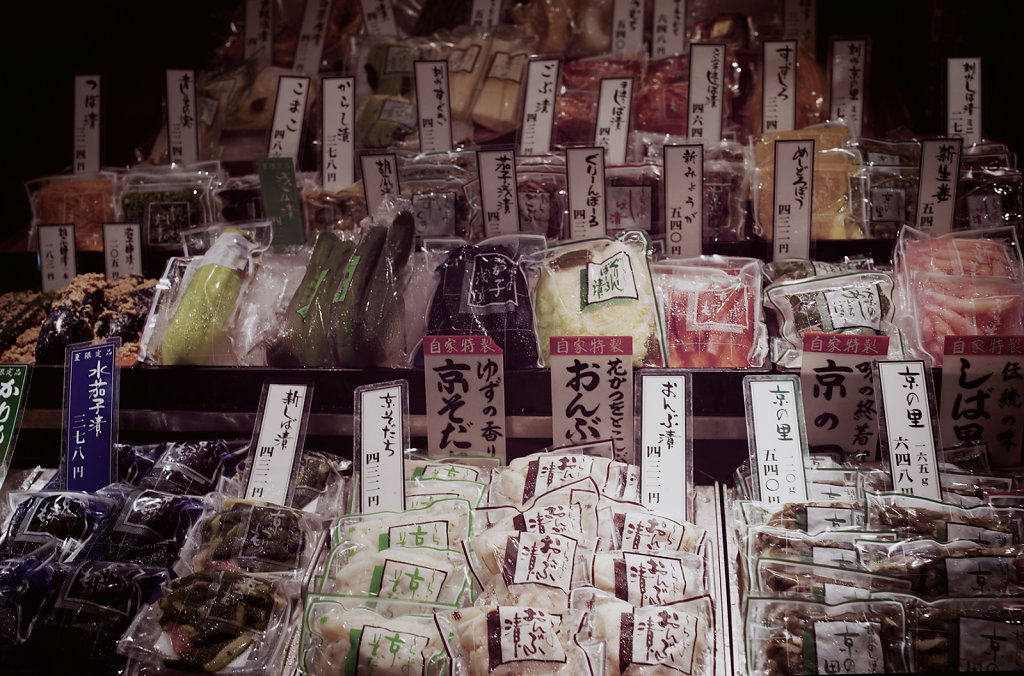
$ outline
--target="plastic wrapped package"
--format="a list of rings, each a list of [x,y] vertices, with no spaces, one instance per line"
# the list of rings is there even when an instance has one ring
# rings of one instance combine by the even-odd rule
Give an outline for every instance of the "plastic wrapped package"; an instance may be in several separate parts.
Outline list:
[[[663,606],[682,601],[690,597],[706,593],[704,559],[699,555],[683,551],[652,553],[643,553],[623,551],[604,551],[595,553],[589,560],[589,581],[593,586],[635,606]]]
[[[263,203],[262,187],[258,175],[248,175],[228,178],[221,186],[215,188],[213,194],[215,208],[219,209],[220,219],[230,223],[265,219]]]
[[[928,273],[939,273],[956,277],[1002,278],[1017,281],[1024,279],[1024,269],[1018,237],[1011,228],[981,229],[956,232],[936,237],[911,227],[905,227],[901,231],[893,256],[894,269],[905,288],[910,278],[907,273],[918,271]]]
[[[521,162],[517,166],[517,184],[520,224],[521,232],[544,235],[550,240],[560,240],[564,235],[568,220],[568,199],[565,163],[553,157],[550,162],[543,165],[534,163],[528,164]]]
[[[584,58],[608,53],[612,44],[612,23],[613,3],[609,0],[566,0],[572,11],[572,23],[571,40],[565,51],[565,56],[571,58]]]
[[[736,104],[728,112],[730,126],[738,126],[738,137],[744,139],[764,132],[762,112],[763,94],[762,90],[763,72],[762,48],[759,44],[752,49],[744,49],[734,55],[734,68],[739,73],[730,76],[739,78],[741,91]],[[827,72],[815,59],[803,49],[799,49],[795,55],[796,81],[794,129],[802,129],[825,122],[829,113],[828,105],[829,89]]]
[[[432,458],[427,455],[418,453],[407,453],[404,465],[406,479],[420,478],[427,479],[458,479],[472,481],[488,481],[491,470],[500,467],[501,461],[489,456],[449,456]]]
[[[790,503],[782,505],[742,501],[738,503],[744,525],[764,525],[807,533],[812,535],[837,530],[861,529],[866,527],[866,518],[862,506],[847,502],[822,502]],[[871,524],[868,529],[884,531],[897,530]]]
[[[892,574],[886,575],[843,567],[786,560],[779,560],[762,557],[752,564],[756,571],[759,593],[784,598],[823,602],[829,604],[869,598],[873,591],[884,590],[909,591],[912,584],[906,579]]]
[[[119,221],[119,215],[115,198],[117,175],[109,170],[87,174],[57,175],[35,179],[25,184],[32,210],[32,230],[29,238],[30,246],[35,247],[35,227],[41,224],[75,224],[76,249],[80,251],[103,251],[103,223]]]
[[[376,674],[380,676],[399,676],[403,674],[421,674],[425,676],[440,676],[451,671],[441,629],[432,616],[433,606],[425,604],[407,614],[393,615],[386,602],[375,602],[364,608],[357,599],[311,594],[306,599],[299,660],[300,673],[310,675],[346,673],[351,674]],[[413,604],[402,604],[406,609]]]
[[[858,272],[839,274],[773,284],[766,289],[765,295],[779,319],[780,333],[785,342],[785,352],[774,359],[780,366],[797,368],[802,360],[804,336],[808,334],[823,333],[857,335],[886,335],[890,337],[888,354],[897,359],[904,351],[902,334],[894,323],[893,280],[889,275],[879,272]]]
[[[635,57],[616,58],[603,56],[566,62],[563,66],[560,73],[561,81],[555,103],[555,117],[552,132],[552,145],[559,147],[574,145],[593,145],[599,94],[602,78],[630,78],[634,79],[633,106],[635,111],[639,100],[639,83],[643,73],[644,64],[641,58]]]
[[[309,261],[308,249],[303,248],[294,250],[290,247],[284,251],[268,251],[261,254],[250,283],[246,286],[239,300],[231,335],[234,356],[240,366],[264,366],[268,364],[267,346],[278,331],[283,330],[284,315],[291,299],[295,297],[302,281]]]
[[[648,62],[646,75],[637,84],[638,91],[635,101],[635,128],[639,131],[655,132],[688,137],[689,54],[668,57]]]
[[[58,553],[59,545],[55,539],[50,545],[38,548],[31,553],[23,556],[6,557],[0,560],[0,643],[0,658],[6,661],[12,648],[22,643],[28,638],[37,619],[55,592],[54,577],[56,570],[55,561]]]
[[[467,500],[475,509],[485,502],[488,489],[488,484],[484,482],[438,478],[430,479],[417,478],[405,480],[405,498],[406,508],[412,509],[428,506],[439,500],[450,498],[459,498]]]
[[[853,140],[853,144],[860,152],[866,165],[872,166],[909,167],[919,167],[920,163],[921,144],[915,140],[899,140],[879,139],[862,136],[857,139]]]
[[[1020,170],[1007,168],[986,168],[976,167],[962,171],[959,178],[955,211],[954,227],[960,229],[990,228],[1006,226],[1013,227],[1019,235],[1024,221],[1024,203],[1022,203],[1022,179]]]
[[[819,276],[828,276],[849,271],[843,263],[816,261],[805,259],[792,259],[788,260],[768,262],[764,264],[763,269],[766,282],[770,284],[778,282],[787,282]]]
[[[294,479],[291,499],[286,506],[291,508],[332,517],[342,514],[346,509],[351,489],[351,462],[330,453],[308,450],[304,450],[300,456],[298,472]]]
[[[660,314],[649,268],[650,243],[645,234],[631,231],[623,233],[616,239],[583,240],[551,248],[527,258],[524,263],[530,276],[542,366],[547,364],[550,356],[550,338],[554,336],[632,336],[634,366],[657,366],[665,363]]]
[[[149,250],[180,251],[180,232],[200,226],[210,222],[214,211],[213,192],[217,175],[202,171],[150,172],[137,170],[130,172],[123,177],[120,195],[122,218],[127,221],[141,224],[143,245]]]
[[[488,526],[483,535],[513,531],[565,535],[573,537],[586,548],[593,548],[597,540],[597,500],[580,500],[567,502],[557,499],[557,489],[550,502],[544,496],[540,496],[529,509],[522,510],[509,506],[488,506],[480,508],[476,511],[477,518]]]
[[[342,517],[331,527],[332,543],[344,543],[381,550],[391,547],[432,547],[440,549],[451,549],[474,533],[472,508],[468,501],[456,498],[438,500],[426,507],[398,512],[379,512]]]
[[[1004,492],[1012,490],[1013,478],[1009,476],[985,475],[962,471],[951,465],[939,464],[939,478],[942,492],[941,496],[943,501],[965,507],[970,507],[984,504],[986,494],[990,492]]]
[[[438,242],[425,242],[424,247],[428,254],[427,265],[436,269],[437,286],[427,312],[426,332],[431,335],[489,335],[502,351],[506,368],[536,367],[538,359],[537,340],[533,330],[534,318],[527,282],[519,262],[523,255],[543,248],[543,239],[536,236],[500,236],[472,245],[452,241]]]
[[[660,554],[667,552],[685,552],[702,556],[709,541],[709,534],[704,528],[692,523],[672,519],[657,514],[637,503],[610,503],[598,511],[600,550],[623,551]]]
[[[897,493],[869,493],[865,494],[867,501],[866,514],[868,526],[871,530],[894,530],[906,537],[926,537],[945,542],[960,539],[967,539],[988,544],[1010,546],[1024,543],[1024,510],[1011,507],[994,507],[987,505],[965,508],[924,498]]]
[[[54,538],[61,540],[73,539],[79,542],[86,542],[105,520],[112,518],[118,507],[118,500],[111,496],[65,491],[49,491],[30,494],[17,492],[8,494],[8,499],[14,510],[6,528],[6,532],[0,546],[0,559],[27,555],[41,547],[50,547]]]
[[[460,550],[425,547],[393,547],[379,551],[343,543],[333,548],[326,557],[321,574],[316,579],[316,591],[323,593],[362,596],[374,596],[385,600],[422,602],[432,604],[456,606],[467,605],[471,600],[471,576],[465,554]]]
[[[525,0],[527,1],[512,4],[507,10],[508,20],[521,28],[529,36],[539,41],[537,47],[538,54],[547,55],[560,55],[566,52],[574,36],[573,9],[576,3],[572,0]]]
[[[225,570],[247,573],[279,573],[299,577],[308,569],[319,545],[317,531],[321,521],[317,518],[297,510],[270,504],[227,498],[212,500],[206,505],[202,519],[190,532],[175,569],[178,574],[185,574],[206,570]]]
[[[20,646],[19,658],[4,663],[4,668],[16,673],[27,668],[34,673],[91,673],[118,674],[126,672],[126,660],[116,652],[119,639],[127,629],[141,606],[157,597],[161,586],[169,577],[166,569],[123,563],[91,561],[75,565],[61,565],[52,582],[58,590],[53,601],[38,619],[28,640]]]
[[[361,182],[335,192],[325,190],[310,182],[304,182],[301,192],[304,209],[307,241],[314,241],[318,233],[331,230],[340,230],[347,231],[356,230],[358,225],[368,214],[363,190]]]
[[[903,225],[916,223],[917,201],[919,186],[919,166],[870,165],[865,169],[869,186],[868,191],[870,225],[867,233],[874,238],[895,239]]]
[[[607,221],[609,234],[630,230],[641,230],[653,236],[665,234],[665,224],[660,203],[663,180],[663,169],[658,163],[634,166],[611,166],[607,168],[606,175]]]
[[[417,237],[472,236],[472,207],[467,193],[471,194],[468,180],[463,177],[417,177],[403,178],[401,182],[403,195],[410,199],[416,232]]]
[[[487,605],[461,609],[437,617],[441,630],[453,632],[455,638],[447,646],[457,672],[469,676],[574,676],[582,666],[583,657],[573,646],[573,636],[576,628],[566,612],[554,612],[523,606],[503,606]]]
[[[275,673],[281,669],[289,622],[290,608],[297,591],[284,582],[227,571],[207,570],[173,580],[165,585],[159,600],[144,607],[135,617],[118,646],[118,651],[161,673],[167,672],[194,671],[230,674],[258,674]]]
[[[135,490],[125,486],[123,503],[118,510],[100,524],[95,533],[76,556],[75,560],[110,561],[171,568],[177,559],[185,537],[202,513],[202,499],[194,496],[180,496],[149,490]]]
[[[474,571],[483,588],[478,604],[518,605],[549,610],[568,607],[570,592],[587,581],[586,558],[594,550],[585,550],[577,539],[566,535],[509,531],[504,533],[488,533],[473,539]]]
[[[679,260],[665,260],[652,266],[655,284],[660,296],[669,368],[755,368],[763,366],[768,353],[767,332],[761,302],[761,262],[755,259],[713,256]]]
[[[746,605],[744,634],[747,665],[750,675],[765,676],[829,673],[898,673],[907,672],[909,665],[906,654],[906,612],[903,604],[893,601],[851,601],[833,605],[786,599],[749,598]]]
[[[422,41],[363,35],[349,38],[346,59],[346,70],[356,75],[356,147],[363,148],[397,146],[414,143],[416,138],[416,107],[414,101],[414,87],[413,64],[421,55]]]
[[[550,495],[554,490],[578,486],[579,480],[590,479],[590,491],[614,498],[622,498],[631,493],[629,465],[606,458],[574,453],[570,447],[564,452],[542,452],[516,458],[492,480],[491,493],[504,502],[492,502],[492,504],[508,504],[520,507],[531,504],[540,496]]]
[[[487,65],[472,105],[471,118],[474,126],[473,141],[478,144],[490,141],[515,131],[520,122],[521,102],[525,86],[527,61],[537,45],[535,40],[510,27],[494,32],[491,42]]]
[[[449,31],[440,31],[433,36],[438,40],[433,50],[429,50],[425,58],[446,60],[448,65],[449,95],[452,119],[452,140],[458,147],[472,138],[472,109],[473,100],[486,74],[487,65],[490,61],[491,33],[472,28],[467,25],[460,25]],[[448,14],[452,9],[447,5],[436,14]]]
[[[126,444],[114,443],[114,451],[117,457],[117,481],[132,485],[138,485],[142,477],[148,473],[164,451],[165,444],[161,443],[141,444]]]
[[[150,470],[141,476],[137,484],[143,488],[179,495],[205,495],[215,490],[221,477],[234,475],[238,465],[248,451],[248,441],[205,440],[195,441],[167,442]]]
[[[715,632],[712,599],[708,596],[692,596],[672,604],[638,607],[600,591],[585,588],[573,593],[572,609],[582,615],[575,641],[587,655],[598,656],[598,660],[588,659],[583,673],[593,676],[652,676],[675,673],[709,676],[714,673]]]

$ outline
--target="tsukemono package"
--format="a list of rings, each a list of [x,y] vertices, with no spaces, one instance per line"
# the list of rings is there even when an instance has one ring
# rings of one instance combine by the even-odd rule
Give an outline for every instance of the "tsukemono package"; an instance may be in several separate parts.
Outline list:
[[[352,544],[381,550],[391,547],[420,547],[424,546],[446,549],[455,547],[473,533],[472,508],[468,501],[458,498],[450,498],[437,501],[426,507],[398,512],[380,512],[343,517],[335,523],[331,530],[333,543],[347,542]]]
[[[424,676],[440,676],[451,671],[440,628],[431,613],[436,609],[428,604],[400,604],[409,610],[408,614],[394,615],[384,601],[362,604],[356,599],[325,595],[311,594],[306,599],[299,659],[300,673],[312,676],[343,673],[350,674],[378,674],[382,676],[398,676],[402,674],[420,674]]]
[[[493,35],[485,69],[472,105],[473,140],[478,144],[496,139],[515,131],[520,124],[521,102],[526,82],[526,68],[529,57],[536,45],[536,41],[509,27],[504,27]]]
[[[747,665],[750,675],[763,676],[833,673],[905,673],[909,665],[906,653],[906,614],[903,604],[893,601],[850,601],[833,605],[786,599],[749,598],[746,605],[744,634]]]
[[[866,170],[869,187],[868,191],[869,235],[875,238],[895,239],[903,225],[916,223],[917,199],[919,187],[919,166],[882,166],[868,166]]]
[[[480,537],[473,540],[474,559],[483,565],[474,564],[474,571],[483,588],[480,602],[504,605],[519,605],[545,609],[567,608],[570,591],[586,582],[586,558],[592,551],[585,550],[575,538],[565,535],[513,531],[490,538],[491,546],[482,546]]]
[[[411,449],[406,451],[406,455],[404,463],[406,479],[419,478],[430,479],[434,478],[447,479],[459,479],[471,481],[486,481],[493,469],[501,468],[501,460],[492,456],[462,456],[458,455],[435,457],[431,457],[424,452]]]
[[[633,366],[655,366],[665,364],[661,320],[649,266],[650,242],[643,232],[629,231],[614,239],[606,238],[577,241],[548,249],[526,259],[524,263],[530,276],[542,366],[548,363],[551,336],[630,336],[633,340]]]
[[[521,232],[543,235],[552,241],[560,239],[564,236],[568,215],[568,201],[566,171],[564,157],[556,155],[533,159],[518,158],[516,170],[520,228]]]
[[[1022,204],[1022,178],[1019,169],[1002,168],[973,167],[961,172],[958,184],[954,227],[961,229],[987,228],[1008,226],[1014,228],[1019,235],[1024,217],[1024,204]]]
[[[762,557],[752,564],[760,592],[783,598],[801,599],[832,604],[852,600],[869,598],[872,591],[883,590],[909,591],[912,585],[907,579],[894,575],[887,575],[842,567],[787,560],[781,560]]]
[[[806,259],[791,259],[780,261],[772,261],[764,264],[763,269],[765,280],[769,284],[799,280],[819,276],[828,276],[849,271],[843,263],[833,262],[817,261]]]
[[[135,618],[118,646],[118,651],[160,672],[180,670],[243,675],[274,673],[281,669],[291,606],[297,591],[281,581],[255,577],[236,572],[207,570],[174,580],[164,586],[159,600],[144,607]]]
[[[30,246],[35,247],[37,225],[61,224],[74,223],[76,248],[81,251],[103,251],[103,223],[119,221],[118,211],[115,199],[116,174],[107,170],[88,174],[60,175],[40,178],[25,183],[32,209],[32,233],[29,238]]]
[[[598,501],[596,493],[592,494],[592,499],[582,501],[578,492],[568,503],[562,498],[566,493],[557,489],[553,492],[549,503],[547,496],[539,496],[528,509],[522,510],[512,506],[491,506],[479,508],[476,513],[477,518],[488,525],[481,538],[495,532],[521,531],[545,534],[550,533],[574,537],[586,547],[593,547],[596,543],[598,530],[597,519],[597,509]],[[593,488],[592,482],[588,478],[575,483],[580,486]]]
[[[55,592],[54,576],[57,571],[55,560],[60,545],[55,539],[50,546],[38,548],[29,555],[10,557],[0,560],[0,642],[0,659],[8,660],[10,648],[25,641],[48,600]]]
[[[572,487],[579,481],[585,479],[591,480],[589,491],[615,498],[627,498],[633,494],[630,465],[602,457],[586,455],[576,452],[571,447],[562,452],[542,452],[516,458],[492,480],[492,494],[504,499],[504,503],[520,507],[533,504],[538,497],[546,495],[557,489]],[[496,499],[492,504],[503,504]]]
[[[215,489],[221,476],[232,476],[248,451],[248,441],[211,440],[170,442],[163,444],[162,452],[149,471],[144,474],[138,482],[139,487],[181,495],[205,495]]]
[[[303,247],[289,247],[288,249],[262,253],[251,280],[246,286],[239,300],[235,320],[230,332],[232,349],[239,366],[267,366],[267,345],[278,331],[289,302],[296,294],[305,273],[309,256]],[[302,250],[306,255],[297,252]]]
[[[965,539],[992,546],[1006,546],[1024,543],[1024,510],[1011,507],[995,507],[987,505],[965,508],[928,499],[899,493],[870,493],[866,494],[867,506],[866,510],[868,524],[871,530],[894,530],[908,537],[928,537],[943,541]]]
[[[865,523],[864,511],[861,506],[846,502],[826,502],[790,503],[782,505],[742,501],[737,504],[746,525],[764,525],[804,532],[812,535],[832,530],[844,530],[863,527]],[[891,530],[883,527],[872,527],[871,530]]]
[[[140,223],[144,245],[150,250],[181,251],[180,231],[197,227],[212,221],[214,210],[213,191],[217,180],[216,175],[205,171],[155,171],[132,171],[123,177],[120,196],[122,217],[127,222]]]
[[[635,606],[657,606],[668,605],[707,592],[704,559],[698,554],[682,551],[636,552],[625,551],[601,551],[593,554],[589,559],[589,584]]]
[[[543,239],[536,236],[521,235],[496,237],[471,245],[449,241],[428,241],[423,245],[428,254],[428,265],[436,266],[437,285],[427,313],[426,332],[431,335],[489,335],[502,351],[506,368],[520,368],[536,366],[538,359],[537,340],[533,330],[534,318],[527,281],[520,264],[521,256],[543,248]]]
[[[165,443],[152,443],[150,444],[115,444],[114,448],[117,455],[118,472],[117,477],[120,482],[133,485],[137,485],[143,476],[148,473],[164,451]]]
[[[637,503],[608,501],[598,512],[600,543],[599,548],[605,550],[639,552],[645,553],[684,552],[702,555],[709,541],[709,534],[703,527],[687,522],[674,520],[657,514]]]
[[[26,555],[41,547],[50,546],[54,537],[59,540],[73,539],[82,542],[87,541],[104,521],[111,518],[118,506],[118,500],[112,496],[66,491],[58,492],[22,493],[12,493],[7,496],[12,505],[17,505],[7,525],[6,532],[0,545],[0,559]]]
[[[595,139],[596,111],[599,104],[599,95],[602,78],[633,78],[633,111],[639,106],[639,83],[643,70],[643,60],[637,57],[616,58],[603,56],[566,62],[561,69],[561,81],[555,103],[555,117],[551,143],[556,146],[581,145],[592,145]]]
[[[655,286],[659,293],[665,329],[665,342],[669,367],[698,368],[746,368],[762,366],[768,353],[767,332],[762,311],[760,260],[708,256],[693,259],[665,260],[652,266]]]
[[[228,179],[213,191],[215,214],[219,208],[220,219],[229,223],[261,220],[265,218],[263,203],[262,187],[258,175],[247,175]]]
[[[475,509],[485,502],[489,484],[483,482],[456,479],[446,479],[438,478],[430,479],[417,478],[405,480],[405,498],[406,508],[411,509],[428,506],[439,500],[451,498],[459,498],[467,500]]]

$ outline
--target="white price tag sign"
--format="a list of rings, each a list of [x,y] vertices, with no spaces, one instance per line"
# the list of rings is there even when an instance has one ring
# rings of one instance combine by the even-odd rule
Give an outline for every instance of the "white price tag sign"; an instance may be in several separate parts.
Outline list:
[[[796,376],[780,375],[776,376],[746,376],[743,381],[751,464],[756,473],[758,497],[762,502],[778,505],[806,501],[808,497],[805,473],[807,451],[799,382]]]
[[[606,78],[601,80],[594,145],[606,148],[606,160],[614,165],[625,164],[627,143],[630,126],[633,78]]]
[[[795,128],[796,113],[797,71],[797,40],[786,40],[784,41],[764,41],[763,46],[762,94],[762,131],[766,133],[791,130]]]
[[[640,443],[637,449],[637,463],[641,468],[641,500],[645,506],[676,520],[691,521],[688,497],[692,479],[688,472],[689,460],[690,385],[686,374],[646,373],[641,371],[639,376],[640,386]]]
[[[269,384],[264,386],[261,404],[261,413],[254,445],[250,451],[250,469],[245,492],[245,499],[262,501],[287,507],[296,459],[301,451],[310,404],[311,386],[302,384]]]
[[[645,22],[645,5],[644,0],[613,0],[611,35],[611,53],[616,56],[629,56],[639,54],[643,51],[643,42]]]
[[[558,337],[550,337],[553,439],[555,444],[576,444],[611,438],[613,442],[615,459],[624,462],[631,462],[634,456],[632,338],[599,336],[583,337]]]
[[[288,157],[297,163],[303,125],[305,118],[305,109],[310,81],[309,76],[279,76],[275,109],[268,146],[268,157]]]
[[[480,29],[485,29],[490,27],[499,25],[501,22],[501,10],[502,0],[473,0],[470,20],[470,24],[473,28]]]
[[[803,140],[776,140],[774,162],[773,229],[772,260],[810,259],[811,228],[813,208],[813,183],[815,148],[813,139]]]
[[[416,87],[419,131],[421,152],[444,152],[452,150],[452,121],[450,105],[450,94],[447,59],[434,61],[414,61],[414,77]]]
[[[271,65],[272,57],[273,23],[273,2],[269,0],[245,0],[244,37],[244,55],[247,62],[255,58],[257,65],[261,68]]]
[[[514,152],[509,149],[493,151],[477,151],[477,162],[481,191],[485,237],[505,234],[517,234],[519,230],[519,207]]]
[[[375,214],[381,204],[387,196],[400,194],[400,183],[397,168],[397,159],[394,153],[387,154],[372,154],[362,155],[360,159],[364,193],[369,214]]]
[[[43,292],[54,291],[64,288],[77,275],[75,233],[75,226],[71,224],[50,225],[38,225],[38,252]]]
[[[854,139],[861,137],[864,112],[864,102],[868,56],[868,44],[866,40],[845,40],[833,38],[830,42],[831,46],[830,91],[830,107],[829,120],[844,120],[850,131],[850,136]]]
[[[367,35],[382,36],[397,36],[398,32],[393,7],[391,0],[360,0],[365,27]]]
[[[73,129],[74,153],[72,167],[75,174],[99,171],[100,166],[101,94],[101,79],[99,75],[79,75],[74,78],[74,114]]]
[[[804,50],[812,57],[816,57],[816,0],[785,0],[784,15],[785,32],[786,36],[795,38],[800,44],[804,46]]]
[[[181,70],[167,69],[166,77],[168,148],[171,165],[195,163],[198,159],[198,127],[197,102],[194,70]]]
[[[408,404],[408,383],[404,381],[392,381],[387,383],[358,387],[355,391],[355,410],[356,422],[354,455],[358,461],[360,497],[360,512],[365,513],[380,511],[401,511],[405,509],[404,472],[404,451],[409,445]]]
[[[651,59],[657,59],[684,54],[686,45],[686,0],[654,0],[652,24]]]
[[[962,138],[969,145],[980,143],[982,139],[982,66],[980,58],[948,58],[947,63],[947,136]]]
[[[917,218],[917,228],[937,235],[950,233],[953,228],[963,141],[961,138],[922,139]]]
[[[519,152],[520,156],[535,156],[549,153],[551,140],[560,63],[559,59],[539,59],[528,62],[524,105],[520,136]]]
[[[670,257],[687,258],[701,255],[703,243],[703,144],[690,144],[686,145],[665,145],[663,149],[667,252]]]
[[[314,76],[320,71],[320,65],[327,29],[330,24],[331,8],[332,0],[306,0],[299,37],[294,59],[293,70],[301,74]]]
[[[585,239],[604,236],[607,232],[605,174],[605,148],[566,148],[567,168],[567,182],[570,217],[570,239]]]
[[[425,336],[423,343],[429,450],[443,455],[474,454],[498,457],[504,462],[506,458],[505,384],[502,352],[489,336],[476,335],[472,336]],[[487,292],[478,289],[471,292],[482,304],[487,300],[478,294]]]
[[[894,491],[935,500],[941,499],[935,449],[937,444],[933,422],[933,413],[929,382],[931,376],[922,361],[876,361],[878,401],[883,429],[882,443],[889,460]]]
[[[721,141],[722,121],[723,115],[725,54],[726,48],[724,44],[691,44],[688,101],[688,117],[687,126],[689,139],[693,141],[709,141],[715,143]]]
[[[321,164],[322,177],[325,190],[335,192],[355,184],[354,161],[355,77],[324,77],[321,82],[321,94],[323,141]]]
[[[103,242],[106,276],[107,280],[116,280],[126,275],[142,275],[141,238],[141,229],[139,223],[103,223]]]

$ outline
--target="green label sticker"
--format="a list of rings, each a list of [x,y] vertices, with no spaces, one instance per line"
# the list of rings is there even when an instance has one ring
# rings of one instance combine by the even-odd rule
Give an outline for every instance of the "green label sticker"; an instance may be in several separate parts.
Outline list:
[[[342,302],[344,301],[353,278],[361,256],[353,254],[346,263],[339,287],[333,299],[333,302]]]
[[[23,365],[5,365],[0,368],[0,484],[2,484],[7,472],[12,456],[20,425],[30,366]]]
[[[305,239],[302,222],[301,206],[294,169],[293,160],[289,157],[281,158],[262,158],[257,160],[265,213],[273,223],[274,229],[273,246],[302,245]]]
[[[325,269],[320,271],[315,285],[310,294],[308,302],[297,310],[297,313],[304,319],[306,318],[312,303],[329,271]]]

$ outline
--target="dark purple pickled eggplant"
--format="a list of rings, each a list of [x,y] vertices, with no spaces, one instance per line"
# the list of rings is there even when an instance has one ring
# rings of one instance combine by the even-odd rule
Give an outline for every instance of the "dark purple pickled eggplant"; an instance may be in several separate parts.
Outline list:
[[[0,559],[24,555],[50,543],[51,537],[60,540],[73,539],[84,541],[94,533],[101,522],[109,517],[116,504],[113,499],[84,493],[46,493],[34,495],[21,502],[15,510],[0,548]]]
[[[528,287],[515,253],[507,247],[488,245],[469,245],[453,250],[439,269],[440,281],[428,311],[427,332],[433,335],[489,335],[504,353],[504,363],[507,368],[521,368],[537,366],[538,351]]]
[[[36,343],[35,358],[36,362],[42,364],[63,364],[66,346],[74,343],[91,341],[93,337],[93,329],[89,312],[81,307],[66,305],[54,308],[43,323]]]

